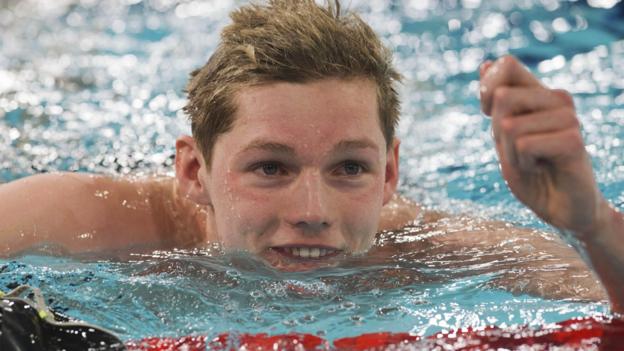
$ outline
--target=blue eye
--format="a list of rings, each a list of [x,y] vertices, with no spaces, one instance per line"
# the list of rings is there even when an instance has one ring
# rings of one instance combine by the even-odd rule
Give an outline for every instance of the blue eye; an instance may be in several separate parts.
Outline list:
[[[250,170],[258,175],[266,177],[273,177],[287,174],[287,171],[283,165],[278,162],[268,161],[266,162],[260,162],[250,167]]]
[[[266,164],[262,164],[260,168],[261,168],[264,175],[272,176],[278,174],[279,170],[279,165],[278,165],[275,163],[264,163]]]
[[[355,175],[360,173],[362,167],[359,165],[355,163],[345,163],[344,166],[345,173],[349,175]]]
[[[365,171],[365,169],[360,163],[352,161],[345,161],[341,166],[340,174],[341,173],[345,175],[352,176],[354,176],[359,175]]]

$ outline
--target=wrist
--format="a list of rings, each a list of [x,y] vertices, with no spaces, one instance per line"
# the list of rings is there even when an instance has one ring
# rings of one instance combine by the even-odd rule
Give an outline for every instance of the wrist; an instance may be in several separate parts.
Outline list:
[[[620,241],[624,239],[624,237],[619,238],[624,232],[624,219],[620,213],[606,200],[602,198],[597,208],[592,224],[576,233],[578,238],[582,241],[587,242],[593,242],[606,244],[614,240]]]

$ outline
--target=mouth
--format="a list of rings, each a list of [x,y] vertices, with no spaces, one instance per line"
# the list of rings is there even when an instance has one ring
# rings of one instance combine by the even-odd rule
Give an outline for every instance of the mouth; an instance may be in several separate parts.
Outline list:
[[[282,246],[270,247],[265,253],[265,258],[274,268],[286,271],[303,271],[321,268],[335,265],[340,257],[344,256],[345,250],[321,246],[288,245]]]
[[[286,256],[293,259],[321,260],[333,257],[339,254],[342,250],[330,248],[323,247],[293,246],[289,246],[287,247],[272,247],[271,249],[282,255]]]

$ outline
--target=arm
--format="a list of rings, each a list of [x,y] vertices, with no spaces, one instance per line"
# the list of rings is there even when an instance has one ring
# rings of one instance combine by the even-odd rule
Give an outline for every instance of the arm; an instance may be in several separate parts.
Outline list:
[[[467,216],[450,216],[443,213],[423,210],[415,221],[411,221],[408,228],[404,228],[397,232],[382,233],[378,238],[378,243],[368,256],[383,260],[398,254],[411,261],[431,264],[435,263],[436,268],[450,271],[451,276],[456,278],[466,275],[494,274],[486,285],[518,294],[529,294],[547,298],[602,301],[607,299],[606,294],[592,272],[581,259],[578,253],[554,234],[528,228],[516,227],[504,222],[489,221]]]
[[[551,299],[568,299],[594,301],[605,301],[607,297],[596,277],[583,261],[577,252],[564,242],[555,234],[529,228],[515,227],[503,222],[481,221],[474,219],[459,218],[453,220],[453,226],[460,224],[462,228],[471,228],[469,231],[465,229],[435,238],[433,240],[454,252],[464,252],[465,260],[485,273],[495,273],[496,277],[488,282],[487,285],[506,290],[515,294],[529,294]]]
[[[481,99],[483,112],[492,117],[493,134],[503,176],[514,195],[541,218],[571,236],[578,243],[577,248],[594,270],[609,295],[613,312],[624,313],[624,222],[623,215],[612,209],[599,191],[594,178],[589,156],[585,149],[571,96],[565,91],[547,89],[513,57],[504,57],[493,63],[488,62],[483,65],[481,73]]]
[[[159,247],[171,245],[176,237],[175,228],[172,218],[174,211],[172,180],[162,178],[136,179],[116,179],[100,176],[71,173],[51,173],[24,178],[0,186],[0,256],[7,256],[24,250],[34,245],[48,243],[59,245],[70,252],[98,251],[141,246]]]
[[[547,298],[604,301],[607,297],[595,275],[583,261],[577,252],[554,234],[528,228],[514,227],[504,222],[481,220],[473,217],[453,216],[446,213],[424,209],[408,199],[396,194],[382,209],[379,231],[390,231],[400,229],[399,233],[403,233],[406,226],[410,226],[408,235],[422,235],[431,237],[405,241],[399,244],[374,248],[369,256],[385,258],[399,253],[413,255],[411,259],[418,262],[441,261],[444,267],[471,274],[494,273],[497,277],[488,282],[488,286],[502,289],[515,294],[529,294]]]
[[[616,211],[606,201],[602,203],[602,208],[599,212],[600,214],[593,226],[586,229],[573,229],[569,232],[580,241],[582,253],[588,262],[600,278],[608,294],[612,307],[612,311],[620,314],[624,313],[624,216]]]

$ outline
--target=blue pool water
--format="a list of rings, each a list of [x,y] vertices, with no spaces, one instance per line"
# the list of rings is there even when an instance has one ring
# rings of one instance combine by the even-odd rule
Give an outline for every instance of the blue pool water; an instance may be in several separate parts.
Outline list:
[[[358,257],[340,267],[302,274],[276,272],[239,253],[223,255],[217,247],[208,246],[199,250],[125,254],[72,257],[51,254],[59,249],[47,246],[0,262],[0,290],[26,283],[41,288],[53,309],[112,330],[125,340],[157,335],[215,334],[225,331],[283,333],[292,331],[318,334],[330,339],[383,330],[406,331],[425,336],[441,330],[471,326],[527,324],[537,326],[578,316],[609,312],[606,304],[564,300],[551,300],[489,287],[489,282],[504,273],[513,273],[513,261],[500,260],[492,252],[468,253],[413,252],[373,262]],[[558,1],[554,0],[486,1],[475,0],[377,1],[352,0],[349,6],[359,11],[396,51],[396,64],[406,77],[402,89],[403,111],[399,134],[402,139],[401,192],[418,202],[451,213],[506,220],[520,226],[548,229],[512,197],[501,178],[489,133],[489,121],[479,114],[477,65],[485,59],[513,52],[551,86],[568,89],[574,94],[585,138],[603,193],[620,211],[624,208],[624,6],[617,1]],[[64,170],[117,174],[171,174],[175,137],[190,130],[180,109],[184,103],[183,88],[189,72],[207,60],[229,11],[244,1],[119,0],[100,2],[89,0],[67,0],[50,2],[5,1],[0,12],[0,183],[40,172]],[[565,271],[553,261],[550,269]],[[517,272],[518,281],[527,272]],[[548,259],[537,255],[530,260]]]

